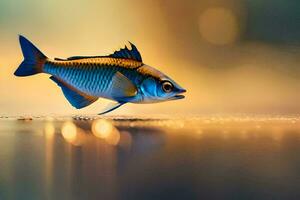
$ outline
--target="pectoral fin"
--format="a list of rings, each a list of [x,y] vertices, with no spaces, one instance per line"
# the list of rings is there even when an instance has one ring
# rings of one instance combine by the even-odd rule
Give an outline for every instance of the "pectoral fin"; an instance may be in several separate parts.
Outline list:
[[[65,96],[72,106],[73,106],[78,109],[85,107],[91,104],[97,100],[99,98],[97,97],[90,96],[78,90],[71,86],[59,79],[53,76],[52,76],[49,78],[59,85],[60,86]]]
[[[102,112],[97,115],[100,115],[105,114],[114,110],[118,108],[124,104],[126,103],[123,102],[113,102],[115,103],[108,104],[108,105]]]
[[[131,80],[130,80],[120,72],[116,72],[112,79],[112,89],[111,93],[112,97],[116,98],[117,99],[124,99],[135,96],[137,93],[137,89],[135,85],[133,84]]]

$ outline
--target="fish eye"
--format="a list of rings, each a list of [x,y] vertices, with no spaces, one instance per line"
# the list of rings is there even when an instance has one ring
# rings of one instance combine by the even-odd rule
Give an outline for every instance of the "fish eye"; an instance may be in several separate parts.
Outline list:
[[[168,81],[164,81],[162,84],[162,88],[164,92],[168,93],[172,92],[173,88],[173,84],[172,83]]]

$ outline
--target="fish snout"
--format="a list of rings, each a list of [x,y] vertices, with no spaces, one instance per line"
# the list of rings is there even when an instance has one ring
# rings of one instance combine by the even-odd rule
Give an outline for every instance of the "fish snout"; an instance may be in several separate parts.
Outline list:
[[[181,94],[186,92],[186,89],[181,88],[179,89],[178,90],[178,91],[176,95],[170,98],[170,100],[174,100],[181,99],[185,98],[185,96]]]
[[[186,91],[186,89],[182,89],[184,88],[180,89],[179,89],[178,93],[185,93]]]

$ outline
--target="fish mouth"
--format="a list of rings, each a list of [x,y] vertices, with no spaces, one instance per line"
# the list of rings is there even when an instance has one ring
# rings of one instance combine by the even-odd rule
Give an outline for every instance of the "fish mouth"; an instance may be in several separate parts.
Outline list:
[[[180,91],[179,94],[176,95],[168,99],[172,100],[176,100],[185,98],[185,96],[181,94],[186,92],[186,90],[184,89]]]
[[[182,99],[186,97],[183,95],[175,95],[174,98],[177,99]]]

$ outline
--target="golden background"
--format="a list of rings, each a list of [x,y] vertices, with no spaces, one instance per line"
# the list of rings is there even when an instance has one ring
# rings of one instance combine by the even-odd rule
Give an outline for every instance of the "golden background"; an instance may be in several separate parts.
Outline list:
[[[22,78],[16,77],[12,74],[23,59],[18,40],[18,34],[22,34],[34,43],[49,58],[79,55],[104,55],[109,54],[131,41],[136,45],[141,53],[144,63],[159,69],[171,77],[188,91],[184,100],[145,105],[129,104],[112,113],[121,115],[172,114],[249,113],[294,114],[300,111],[299,79],[300,75],[299,24],[298,4],[291,1],[226,0],[211,1],[147,0],[143,1],[131,0],[100,0],[76,1],[1,0],[0,8],[0,115],[36,114],[97,114],[106,104],[108,100],[100,100],[83,110],[76,110],[66,100],[58,86],[48,79],[48,75],[43,74]]]

